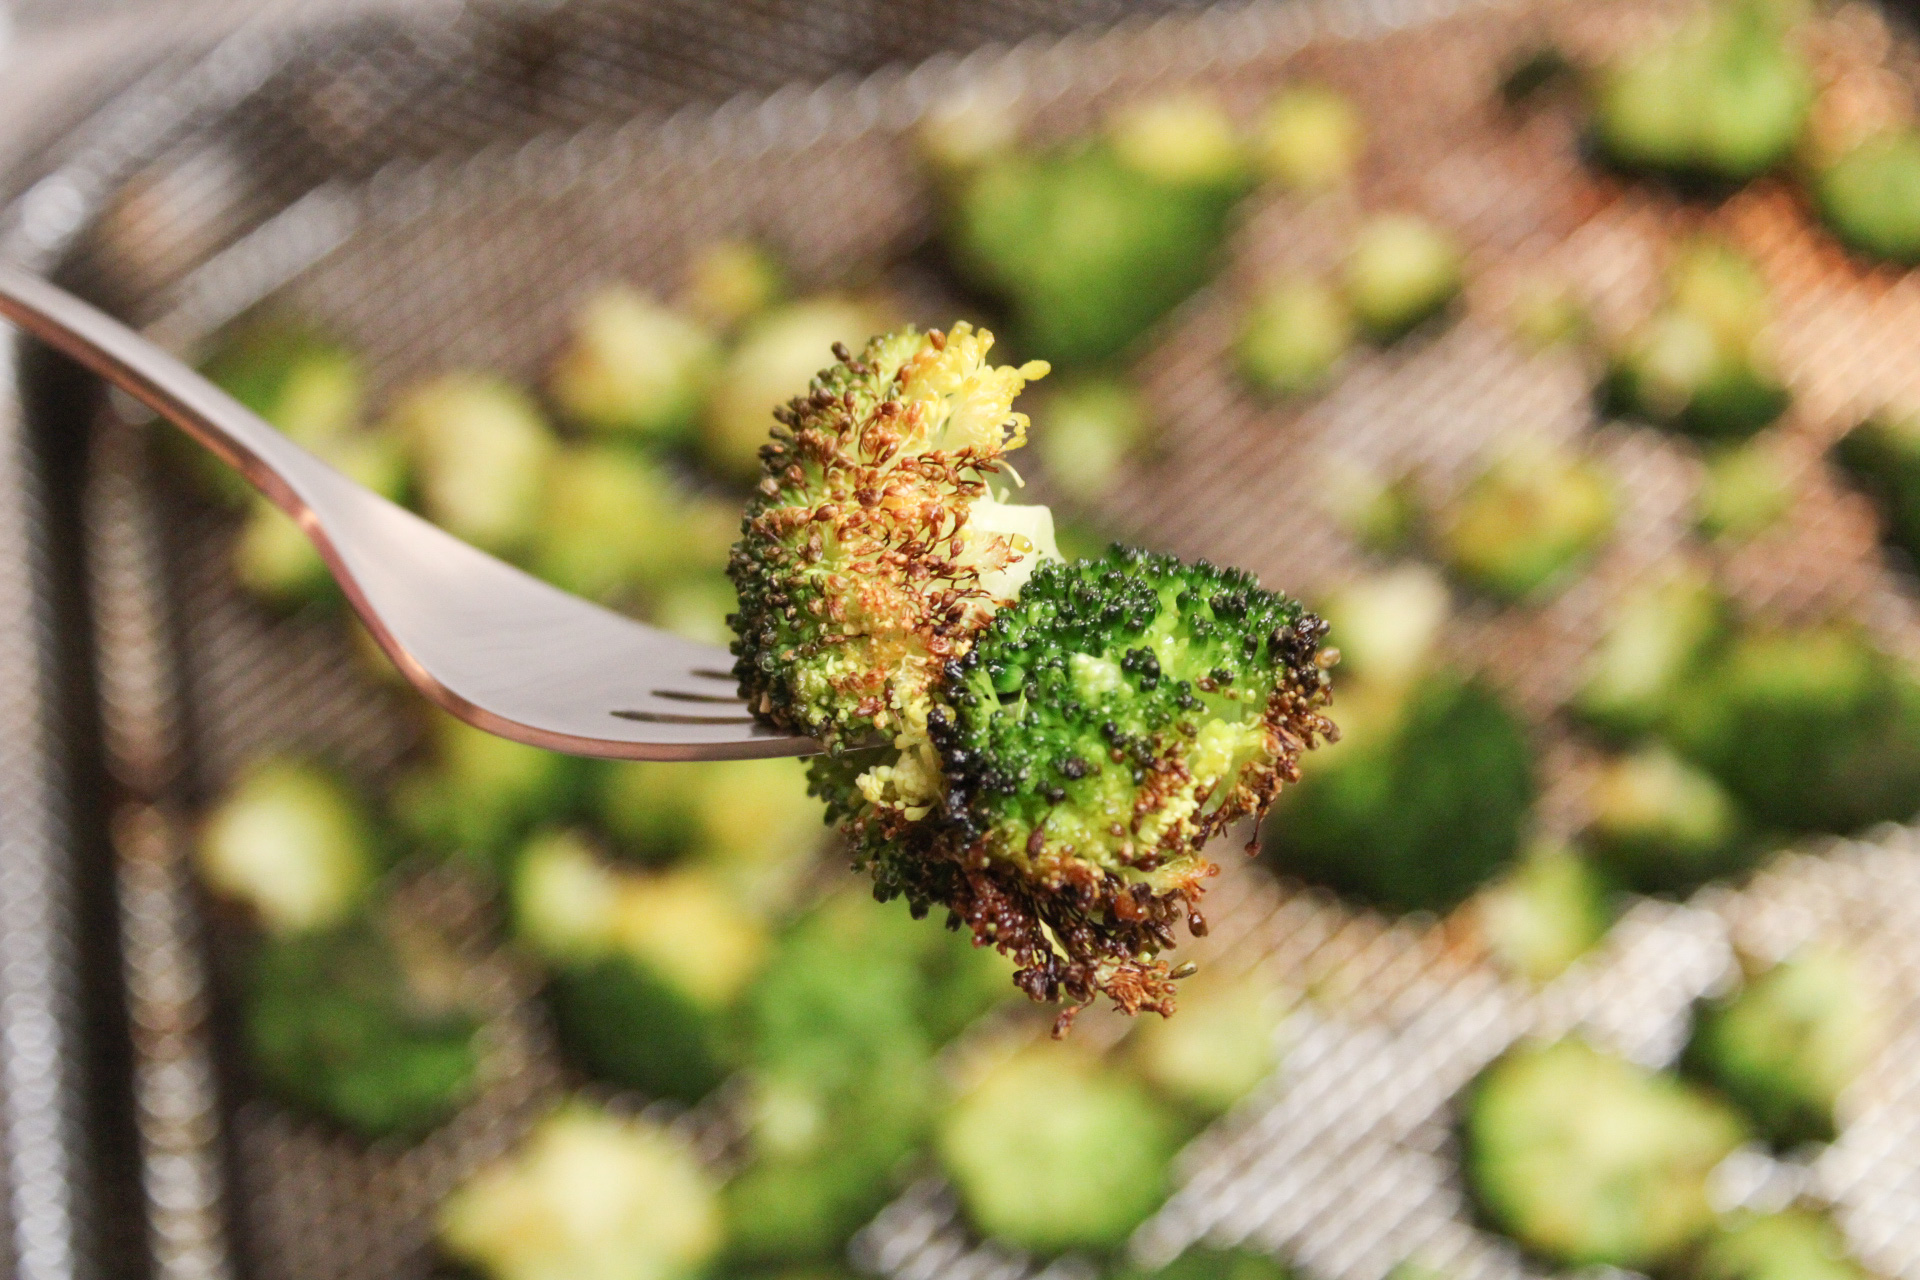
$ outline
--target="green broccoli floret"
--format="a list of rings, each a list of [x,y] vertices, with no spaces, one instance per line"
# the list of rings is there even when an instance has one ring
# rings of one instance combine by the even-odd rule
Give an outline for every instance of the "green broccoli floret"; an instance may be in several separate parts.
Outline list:
[[[1251,973],[1223,979],[1208,971],[1185,984],[1178,1018],[1148,1019],[1135,1028],[1129,1040],[1130,1059],[1137,1070],[1163,1097],[1206,1120],[1225,1112],[1275,1071],[1280,1059],[1279,1030],[1285,1012],[1284,1003],[1273,983]]]
[[[1696,504],[1696,528],[1707,537],[1735,541],[1747,540],[1777,525],[1791,509],[1794,497],[1791,477],[1780,455],[1759,441],[1722,450],[1708,460],[1707,471]]]
[[[1284,793],[1264,832],[1263,857],[1283,871],[1396,910],[1451,908],[1512,861],[1520,850],[1536,788],[1532,749],[1525,725],[1490,686],[1446,670],[1420,677],[1409,690],[1355,690],[1342,715],[1343,739],[1313,761],[1300,785]]]
[[[365,398],[365,371],[361,360],[351,351],[308,328],[275,320],[247,326],[226,339],[202,369],[208,377],[233,397],[294,441],[309,448],[347,433],[359,424]]]
[[[1475,919],[1490,951],[1502,966],[1535,984],[1552,981],[1603,940],[1614,919],[1614,885],[1578,852],[1556,843],[1534,847],[1507,875],[1481,893],[1475,901]]]
[[[1392,341],[1450,307],[1464,285],[1464,255],[1452,236],[1424,219],[1411,214],[1389,213],[1373,216],[1358,229],[1345,266],[1343,282],[1347,300],[1360,325],[1377,341]]]
[[[550,996],[562,1042],[594,1075],[617,1084],[686,1100],[697,1099],[719,1083],[738,1056],[728,1018],[760,965],[767,947],[763,927],[712,876],[694,869],[653,875],[619,870],[601,861],[584,839],[569,833],[546,833],[533,839],[519,858],[512,887],[515,937],[550,965]]]
[[[560,444],[530,399],[510,385],[485,375],[450,374],[422,384],[403,395],[390,412],[390,427],[407,446],[417,477],[422,507],[429,518],[458,537],[495,554],[514,555],[527,549],[539,528],[545,480]]]
[[[1435,539],[1445,564],[1465,583],[1504,601],[1531,599],[1560,587],[1601,547],[1614,530],[1615,500],[1611,478],[1596,462],[1547,450],[1515,451],[1498,458],[1470,483],[1441,516]]]
[[[805,764],[794,759],[697,763],[621,762],[601,765],[592,787],[590,808],[611,840],[610,852],[624,860],[660,866],[683,862],[702,865],[740,888],[751,899],[760,899],[762,890],[775,893],[791,873],[805,869],[820,848],[825,834],[819,804],[809,794]]]
[[[1676,1260],[1715,1225],[1707,1179],[1716,1165],[1742,1143],[1747,1133],[1737,1116],[1717,1099],[1670,1075],[1657,1074],[1571,1038],[1551,1045],[1522,1045],[1488,1068],[1469,1095],[1463,1122],[1464,1162],[1469,1185],[1492,1222],[1523,1245],[1553,1262],[1574,1267],[1599,1265],[1644,1271]]]
[[[203,880],[216,893],[243,903],[270,933],[287,933],[336,925],[353,913],[367,897],[379,859],[372,820],[362,799],[332,773],[305,762],[272,758],[248,769],[208,817],[196,849],[196,865]]]
[[[1034,1252],[1051,1253],[1073,1248],[1112,1249],[1160,1205],[1166,1193],[1180,1126],[1139,1084],[1081,1052],[1049,1047],[1027,1050],[988,1070],[949,1108],[936,1129],[935,1150],[974,1226],[986,1235]]]
[[[1598,858],[1631,888],[1647,892],[1684,892],[1718,876],[1729,875],[1750,867],[1764,849],[1754,838],[1734,799],[1708,774],[1656,743],[1605,763],[1592,787],[1593,816],[1585,836]]]
[[[1813,82],[1800,56],[1789,46],[1777,12],[1763,0],[1731,0],[1690,23],[1672,36],[1637,51],[1607,71],[1600,85],[1593,123],[1598,142],[1608,158],[1625,167],[1742,183],[1786,161],[1804,131],[1813,97]]]
[[[515,1150],[483,1166],[452,1192],[437,1212],[437,1237],[447,1253],[493,1280],[692,1280],[705,1274],[723,1239],[716,1180],[682,1136],[653,1121],[616,1115],[576,1101],[541,1119]]]
[[[1849,479],[1872,498],[1880,511],[1884,541],[1920,565],[1920,415],[1881,414],[1858,425],[1835,445],[1832,456]]]
[[[1233,206],[1250,186],[1248,171],[1227,122],[1211,104],[1184,99],[1146,104],[1116,115],[1107,136],[1048,153],[1011,150],[990,155],[954,183],[947,234],[960,268],[985,289],[1005,298],[1021,348],[1065,365],[1097,363],[1112,358],[1208,279]]]
[[[631,606],[643,599],[656,598],[671,584],[704,571],[716,575],[724,566],[739,523],[732,503],[689,496],[658,465],[615,445],[565,448],[550,464],[541,497],[538,525],[526,561],[535,573],[565,590],[612,605]]]
[[[270,1093],[370,1138],[422,1132],[447,1118],[475,1092],[479,1058],[477,1017],[461,1002],[459,961],[445,944],[400,922],[357,920],[335,928],[271,940],[250,958],[241,1017],[249,1064]]]
[[[1760,824],[1791,831],[1854,831],[1879,820],[1905,821],[1920,809],[1920,682],[1907,664],[1878,650],[1854,627],[1832,624],[1792,630],[1747,628],[1676,691],[1663,731],[1679,752],[1715,776]]]
[[[596,432],[670,444],[688,437],[718,362],[715,339],[702,326],[631,287],[612,287],[588,297],[579,308],[570,338],[555,362],[549,384],[554,400],[568,417]]]
[[[242,586],[268,602],[289,606],[338,597],[335,581],[308,534],[286,512],[256,494],[248,504],[248,513],[234,547],[234,572]],[[389,434],[354,431],[309,444],[308,448],[354,481],[395,502],[404,498],[409,480],[407,460],[400,442]]]
[[[1909,265],[1920,261],[1920,132],[1909,127],[1896,129],[1865,139],[1818,175],[1814,192],[1827,223],[1841,240],[1861,253]]]
[[[400,829],[433,851],[461,857],[486,870],[498,870],[523,837],[534,827],[564,819],[578,808],[588,768],[583,760],[502,738],[436,712],[430,722],[428,760],[400,778],[389,799]]]
[[[1236,361],[1242,377],[1256,390],[1275,397],[1300,394],[1321,388],[1353,344],[1355,321],[1343,298],[1331,288],[1316,281],[1297,279],[1276,282],[1257,298],[1244,319],[1236,347]]]
[[[1331,89],[1316,85],[1301,85],[1284,90],[1273,99],[1262,116],[1253,148],[1262,171],[1282,186],[1295,192],[1312,193],[1334,188],[1347,181],[1358,164],[1365,142],[1365,127],[1352,100]]]
[[[1807,948],[1760,974],[1730,998],[1709,1004],[1700,1011],[1686,1058],[1687,1066],[1743,1109],[1766,1137],[1780,1147],[1831,1140],[1836,1134],[1835,1104],[1887,1038],[1888,1023],[1854,956],[1830,947]]]
[[[1871,1274],[1847,1253],[1845,1238],[1828,1218],[1806,1209],[1791,1209],[1770,1213],[1736,1213],[1721,1223],[1690,1260],[1683,1274],[1690,1280],[1871,1280]]]
[[[1586,667],[1582,684],[1572,703],[1572,711],[1587,724],[1613,739],[1630,739],[1654,729],[1663,720],[1678,689],[1695,674],[1728,630],[1729,606],[1707,576],[1689,564],[1677,564],[1634,585],[1613,608],[1610,623]]]
[[[1297,755],[1333,730],[1321,714],[1329,683],[1316,657],[1322,625],[1292,601],[1261,590],[1247,574],[1116,549],[1103,560],[1066,566],[1052,552],[1049,513],[994,501],[984,482],[1026,431],[1010,400],[1043,366],[993,370],[983,363],[991,338],[961,324],[951,335],[907,331],[880,339],[816,377],[813,392],[784,408],[730,569],[740,597],[736,672],[752,709],[775,724],[820,738],[830,750],[814,764],[814,787],[849,832],[883,899],[904,894],[920,912],[937,904],[1021,963],[1023,988],[1036,998],[1085,1002],[1104,990],[1129,1009],[1170,1007],[1165,964],[1150,957],[1172,944],[1174,924],[1191,919],[1206,864],[1198,848],[1234,818],[1260,811],[1295,770]],[[892,745],[860,751],[878,733]]]

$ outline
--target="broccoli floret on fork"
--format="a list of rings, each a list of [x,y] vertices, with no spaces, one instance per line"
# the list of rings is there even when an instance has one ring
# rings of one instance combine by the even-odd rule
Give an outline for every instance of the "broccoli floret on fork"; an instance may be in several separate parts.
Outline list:
[[[1238,818],[1262,813],[1310,747],[1333,736],[1324,622],[1242,572],[1117,547],[1097,561],[1062,562],[1046,508],[1004,502],[992,486],[1029,425],[1012,400],[1046,365],[995,368],[985,363],[992,336],[960,323],[951,332],[902,330],[848,352],[781,411],[730,567],[739,596],[736,676],[757,715],[824,743],[811,778],[884,900],[905,895],[917,915],[943,906],[949,923],[1016,960],[1018,986],[1036,1000],[1068,1000],[1071,1013],[1104,992],[1126,1011],[1173,1011],[1173,968],[1163,958],[1179,923],[1205,930],[1196,905],[1213,870],[1201,846]]]

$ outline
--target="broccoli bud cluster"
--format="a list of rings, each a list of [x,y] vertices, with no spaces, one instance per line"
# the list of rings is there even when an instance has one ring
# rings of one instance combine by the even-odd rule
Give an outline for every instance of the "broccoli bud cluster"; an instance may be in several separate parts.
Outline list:
[[[842,348],[808,393],[782,409],[730,568],[740,598],[736,675],[757,715],[822,741],[811,779],[885,899],[904,895],[918,916],[936,908],[1018,962],[1017,984],[1033,998],[1083,1006],[1103,991],[1127,1012],[1173,1010],[1173,969],[1161,958],[1181,922],[1200,933],[1205,842],[1238,818],[1263,813],[1307,749],[1332,736],[1323,622],[1244,573],[1116,547],[1102,559],[1065,564],[1054,550],[1046,509],[1001,503],[986,484],[1024,439],[1028,420],[1010,408],[1015,394],[1047,367],[991,368],[983,362],[993,338],[961,323],[949,334],[907,331],[875,339],[858,357]]]

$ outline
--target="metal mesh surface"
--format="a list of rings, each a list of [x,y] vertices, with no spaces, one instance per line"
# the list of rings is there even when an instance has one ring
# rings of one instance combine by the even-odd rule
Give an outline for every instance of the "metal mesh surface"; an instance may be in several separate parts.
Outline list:
[[[689,251],[720,235],[768,241],[805,286],[881,285],[920,323],[948,323],[957,305],[917,256],[935,219],[907,139],[926,106],[962,89],[1008,97],[1042,137],[1074,131],[1128,96],[1203,84],[1244,117],[1286,79],[1311,75],[1361,100],[1376,144],[1353,192],[1308,203],[1261,194],[1245,208],[1222,276],[1149,335],[1133,365],[1165,434],[1161,454],[1127,474],[1106,514],[1123,534],[1252,568],[1269,582],[1309,593],[1366,567],[1318,496],[1342,466],[1414,472],[1434,497],[1450,493],[1487,449],[1515,439],[1587,440],[1614,471],[1625,506],[1619,535],[1589,577],[1539,609],[1466,608],[1447,637],[1456,658],[1488,669],[1543,723],[1544,828],[1563,835],[1582,824],[1590,752],[1550,721],[1620,588],[1684,542],[1701,462],[1690,445],[1593,420],[1590,371],[1575,354],[1528,355],[1508,337],[1504,311],[1523,280],[1552,272],[1590,294],[1602,327],[1623,327],[1653,307],[1664,244],[1694,226],[1722,229],[1756,254],[1775,288],[1776,338],[1796,405],[1777,435],[1801,491],[1792,522],[1716,564],[1735,596],[1760,613],[1853,612],[1894,648],[1920,657],[1920,613],[1875,546],[1872,512],[1828,477],[1818,459],[1835,434],[1887,400],[1920,405],[1920,280],[1855,266],[1832,248],[1788,189],[1765,181],[1710,210],[1582,165],[1570,115],[1502,116],[1490,89],[1512,53],[1551,32],[1576,53],[1600,54],[1685,10],[1659,0],[1603,5],[1277,4],[1180,16],[714,104],[729,93],[956,46],[970,33],[878,8],[767,4],[719,28],[696,6],[599,4],[346,23],[260,52],[234,108],[168,142],[111,200],[73,270],[183,350],[264,297],[351,337],[372,359],[376,393],[451,366],[537,377],[582,292],[616,277],[672,294]],[[273,1277],[405,1277],[430,1269],[426,1207],[476,1161],[504,1147],[563,1077],[510,963],[489,957],[496,1084],[471,1112],[418,1148],[361,1150],[252,1100],[221,1106],[206,983],[219,967],[180,867],[188,811],[258,751],[286,744],[328,753],[368,779],[388,773],[414,744],[405,698],[365,677],[344,628],[322,611],[277,618],[241,597],[225,570],[233,524],[170,481],[117,410],[100,423],[91,527],[106,720],[117,769],[153,800],[120,828],[125,936],[140,1047],[149,1204],[164,1274],[221,1274],[237,1240],[250,1267]],[[1286,1067],[1183,1157],[1180,1192],[1135,1240],[1144,1259],[1165,1258],[1198,1237],[1273,1248],[1326,1280],[1374,1280],[1410,1252],[1474,1278],[1530,1273],[1515,1251],[1472,1226],[1454,1170],[1451,1106],[1460,1087],[1518,1036],[1577,1027],[1649,1064],[1673,1058],[1691,1001],[1729,981],[1734,946],[1776,955],[1804,936],[1842,936],[1868,953],[1910,1027],[1920,1003],[1920,844],[1896,834],[1777,864],[1739,893],[1713,889],[1688,906],[1641,902],[1599,953],[1538,993],[1502,980],[1465,929],[1416,919],[1395,924],[1253,874],[1230,876],[1214,898],[1207,963],[1261,968],[1303,999],[1287,1027]],[[1358,218],[1386,206],[1420,209],[1469,245],[1473,280],[1459,321],[1390,350],[1362,352],[1332,392],[1295,406],[1257,403],[1232,378],[1226,352],[1248,293],[1277,273],[1331,269]],[[1727,1198],[1759,1203],[1795,1187],[1833,1198],[1856,1248],[1888,1274],[1920,1277],[1920,1080],[1910,1037],[1892,1046],[1847,1103],[1854,1123],[1805,1168],[1745,1155],[1722,1171]],[[946,1191],[930,1180],[888,1209],[858,1241],[861,1264],[898,1280],[1023,1275],[1034,1267],[969,1238]],[[1827,77],[1911,84],[1911,53],[1873,8],[1851,4],[1829,18],[1817,56]],[[405,891],[483,955],[470,888],[429,875]],[[1105,9],[983,8],[978,36],[1024,34]],[[1111,1039],[1116,1028],[1092,1018],[1076,1034]]]

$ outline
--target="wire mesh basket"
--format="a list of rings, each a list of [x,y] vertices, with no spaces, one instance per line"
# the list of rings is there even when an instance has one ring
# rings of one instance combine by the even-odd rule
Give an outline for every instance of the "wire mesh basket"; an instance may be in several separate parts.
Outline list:
[[[1544,830],[1569,835],[1585,822],[1593,751],[1551,721],[1624,585],[1684,544],[1702,460],[1687,444],[1595,420],[1590,372],[1576,355],[1524,352],[1502,318],[1517,288],[1542,272],[1579,282],[1602,326],[1623,327],[1653,308],[1664,246],[1689,229],[1716,228],[1757,255],[1776,295],[1775,337],[1795,405],[1778,434],[1799,491],[1792,521],[1715,565],[1742,606],[1769,617],[1851,613],[1893,651],[1920,658],[1914,589],[1882,562],[1871,512],[1826,475],[1819,457],[1839,432],[1886,403],[1920,404],[1920,279],[1860,267],[1836,250],[1787,187],[1764,180],[1712,208],[1601,174],[1583,162],[1571,113],[1502,114],[1491,88],[1515,53],[1547,39],[1594,57],[1684,16],[1685,3],[1450,3],[1445,0],[1279,3],[1144,15],[1129,6],[997,4],[925,14],[885,3],[634,4],[596,2],[365,12],[327,21],[243,29],[174,81],[146,130],[105,130],[50,180],[95,184],[59,245],[63,274],[185,352],[264,299],[349,336],[368,354],[376,393],[453,366],[535,378],[585,290],[617,278],[671,293],[693,248],[724,234],[769,242],[803,285],[880,284],[919,322],[948,323],[964,304],[921,252],[938,220],[911,138],[929,107],[966,92],[1009,103],[1035,138],[1072,136],[1117,102],[1202,85],[1244,118],[1284,82],[1308,76],[1353,96],[1377,139],[1352,191],[1310,202],[1256,195],[1237,219],[1222,274],[1149,333],[1130,362],[1165,436],[1160,453],[1124,474],[1105,516],[1122,534],[1252,569],[1269,583],[1310,594],[1366,564],[1317,494],[1342,466],[1415,473],[1437,497],[1457,489],[1490,446],[1517,439],[1584,440],[1619,479],[1623,529],[1587,577],[1539,608],[1469,607],[1446,637],[1452,656],[1495,677],[1540,724]],[[475,1164],[506,1148],[566,1082],[521,972],[489,950],[471,885],[424,871],[402,891],[479,960],[491,1005],[488,1089],[463,1116],[418,1146],[359,1146],[245,1096],[228,1067],[217,941],[183,868],[191,815],[245,760],[276,746],[323,752],[368,779],[389,772],[415,744],[403,695],[366,680],[336,619],[263,614],[230,581],[231,520],[194,503],[154,460],[137,410],[109,399],[96,414],[84,493],[89,598],[107,762],[129,798],[113,832],[149,1241],[162,1276],[406,1277],[432,1270],[431,1205]],[[1453,1104],[1462,1086],[1519,1037],[1577,1029],[1649,1066],[1674,1060],[1694,1001],[1731,983],[1738,952],[1777,958],[1809,938],[1843,938],[1866,955],[1909,1029],[1920,1021],[1920,843],[1891,830],[1781,858],[1743,887],[1635,905],[1598,952],[1538,991],[1502,976],[1468,931],[1420,917],[1392,921],[1257,873],[1225,877],[1204,962],[1262,973],[1300,998],[1284,1029],[1286,1065],[1182,1155],[1176,1194],[1133,1240],[1141,1261],[1165,1261],[1196,1239],[1272,1250],[1322,1280],[1374,1280],[1411,1255],[1469,1278],[1539,1274],[1540,1266],[1476,1224],[1457,1175]],[[1233,380],[1228,352],[1247,295],[1277,274],[1329,269],[1364,213],[1415,208],[1460,236],[1473,264],[1464,313],[1446,329],[1358,358],[1325,396],[1279,407],[1253,399]],[[1920,1276],[1920,1057],[1911,1030],[1889,1045],[1848,1099],[1841,1139],[1798,1163],[1744,1151],[1715,1175],[1727,1204],[1825,1198],[1863,1259],[1888,1275]],[[918,1182],[856,1238],[858,1265],[897,1280],[1074,1272],[971,1238],[946,1188]],[[1828,15],[1814,56],[1823,76],[1916,85],[1916,50],[1876,8],[1853,2]],[[1120,1028],[1090,1019],[1077,1034],[1110,1041]],[[681,1122],[723,1143],[698,1111]]]

